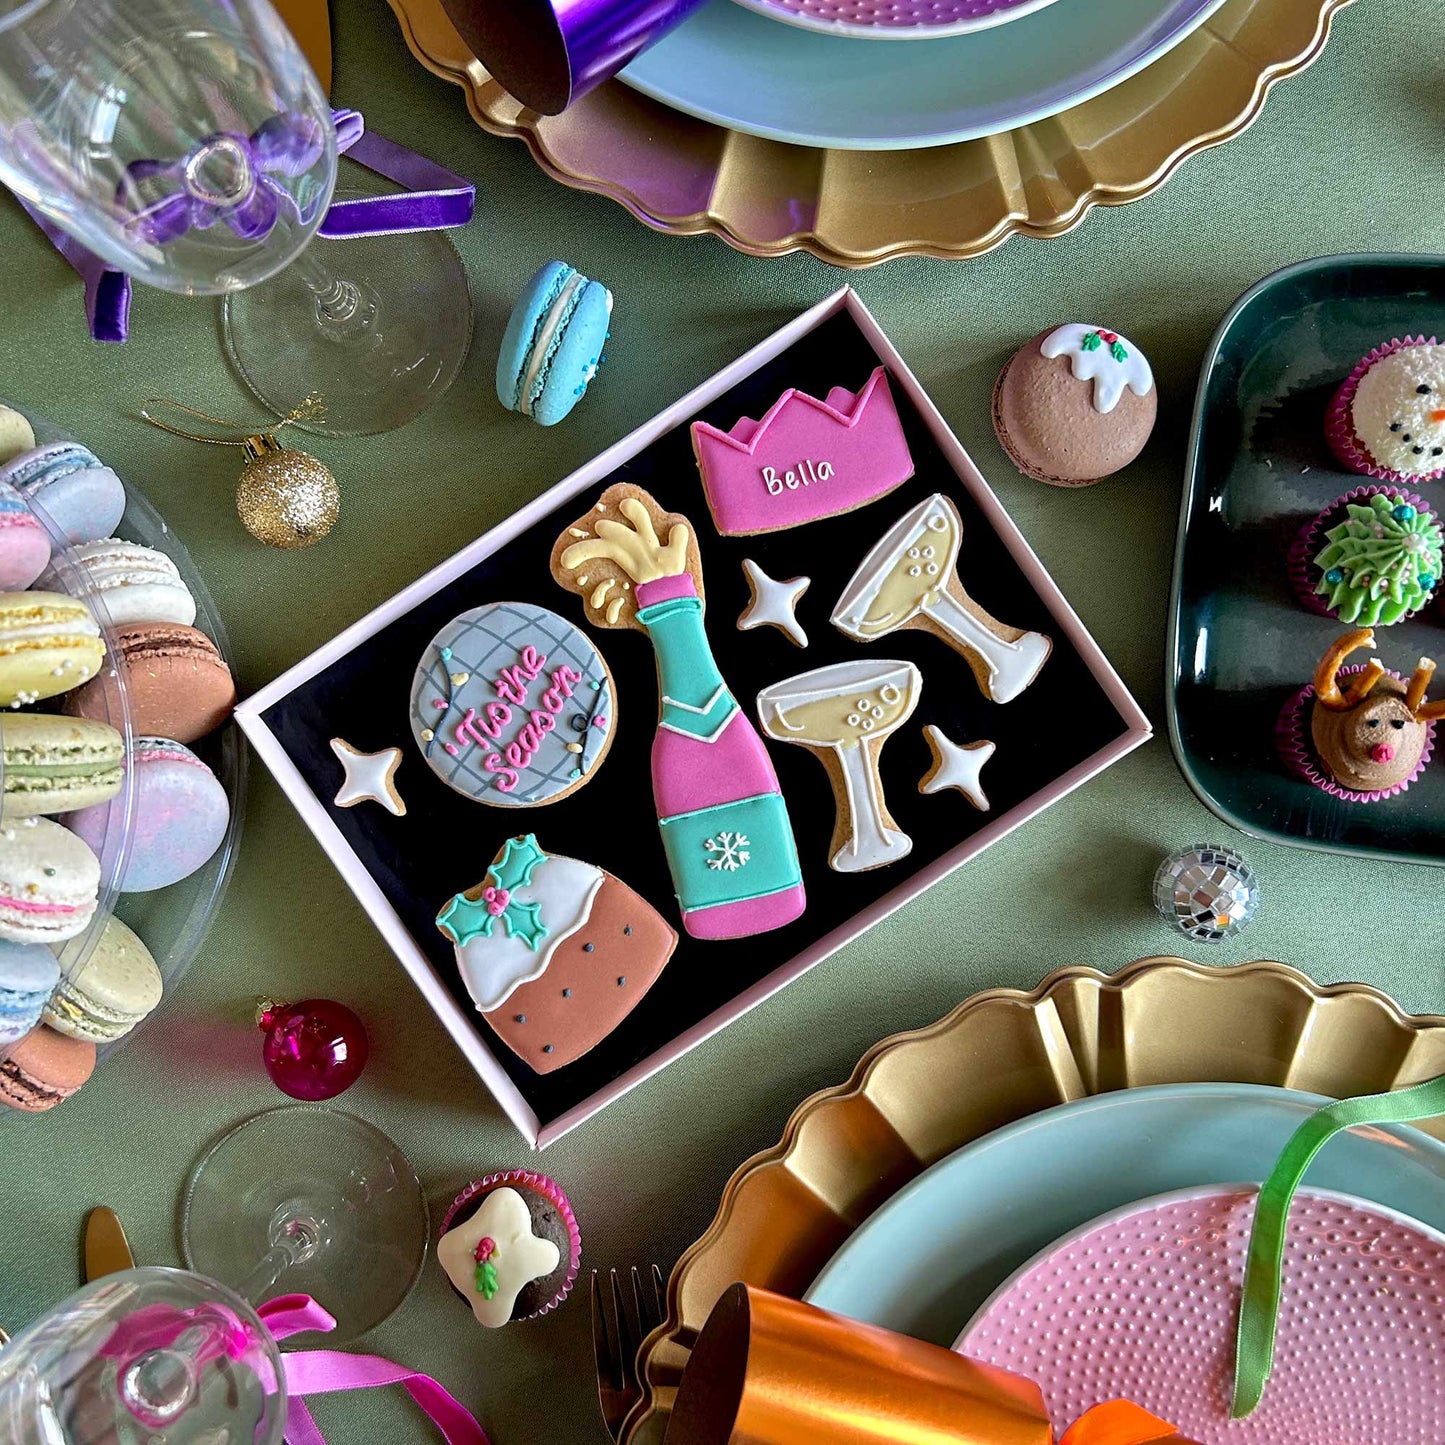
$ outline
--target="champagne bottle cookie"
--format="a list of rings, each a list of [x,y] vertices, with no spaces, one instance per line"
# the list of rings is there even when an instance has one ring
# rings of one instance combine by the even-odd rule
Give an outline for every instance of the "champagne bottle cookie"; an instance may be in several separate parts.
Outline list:
[[[629,483],[610,487],[592,509],[563,531],[552,551],[552,573],[561,586],[583,597],[589,619],[602,626],[645,630],[655,649],[661,708],[652,750],[652,784],[660,829],[686,932],[695,937],[713,939],[749,936],[780,927],[803,914],[805,899],[791,821],[764,743],[722,679],[704,629],[701,567],[694,531],[682,515],[666,513],[649,494]]]

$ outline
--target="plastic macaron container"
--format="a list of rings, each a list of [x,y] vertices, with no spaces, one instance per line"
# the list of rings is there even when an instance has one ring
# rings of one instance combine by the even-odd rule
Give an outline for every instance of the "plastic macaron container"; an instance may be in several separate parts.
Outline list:
[[[216,606],[185,546],[138,489],[122,481],[82,444],[22,405],[0,403],[0,421],[22,432],[0,450],[0,652],[4,655],[7,628],[25,652],[53,644],[58,622],[74,628],[74,636],[31,677],[12,674],[10,695],[0,713],[0,923],[10,969],[0,968],[0,1104],[0,1119],[49,1109],[87,1069],[48,1068],[51,1053],[108,1051],[128,1039],[173,989],[203,944],[232,873],[243,821],[246,759],[241,733],[230,720],[229,643]],[[87,910],[92,886],[96,904],[82,929],[63,913],[79,897]],[[55,957],[55,986],[44,995],[43,950]],[[177,857],[170,844],[190,832],[190,857]],[[34,580],[23,582],[39,553],[49,558]],[[165,690],[166,673],[183,674],[184,686]],[[47,936],[49,919],[61,918],[63,938]],[[27,611],[27,593],[41,612]]]

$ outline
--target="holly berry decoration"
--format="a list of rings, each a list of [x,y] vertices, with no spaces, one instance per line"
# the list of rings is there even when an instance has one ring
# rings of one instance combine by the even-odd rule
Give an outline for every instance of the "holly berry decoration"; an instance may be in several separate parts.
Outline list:
[[[1118,334],[1103,330],[1095,330],[1086,334],[1080,344],[1083,351],[1092,351],[1098,349],[1101,344],[1107,344],[1111,355],[1116,362],[1121,363],[1127,359],[1129,353],[1120,340]]]
[[[495,1263],[497,1252],[495,1241],[489,1236],[484,1236],[478,1243],[473,1255],[477,1265],[475,1273],[475,1287],[485,1300],[491,1300],[496,1294],[498,1287],[498,1278]]]
[[[263,1064],[275,1084],[284,1093],[298,1100],[317,1101],[334,1098],[355,1083],[366,1065],[369,1049],[367,1031],[361,1019],[346,1005],[327,999],[308,999],[292,1003],[264,1000],[258,1006],[257,1023],[264,1035]]]

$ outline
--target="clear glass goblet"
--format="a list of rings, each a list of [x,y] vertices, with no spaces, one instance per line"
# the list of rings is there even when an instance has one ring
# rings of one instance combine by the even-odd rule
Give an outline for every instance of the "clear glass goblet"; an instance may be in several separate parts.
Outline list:
[[[0,1437],[10,1445],[124,1445],[141,1441],[190,1445],[280,1445],[287,1413],[284,1377],[276,1341],[244,1299],[211,1280],[176,1269],[149,1267],[119,1272],[94,1281],[14,1337],[0,1352]]]
[[[326,431],[356,435],[398,426],[447,389],[465,355],[470,336],[470,300],[457,252],[441,233],[337,242],[329,253],[334,272],[309,245],[331,202],[337,171],[337,141],[330,105],[300,49],[268,0],[0,0],[0,177],[22,200],[110,265],[149,285],[186,294],[257,295],[257,304],[225,307],[227,347],[242,379],[273,413],[285,416],[307,392],[319,392],[328,405]]]

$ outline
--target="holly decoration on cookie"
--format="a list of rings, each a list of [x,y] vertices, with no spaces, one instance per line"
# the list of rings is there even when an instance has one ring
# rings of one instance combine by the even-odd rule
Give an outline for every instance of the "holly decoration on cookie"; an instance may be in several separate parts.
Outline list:
[[[1096,351],[1102,344],[1107,344],[1111,355],[1116,362],[1123,363],[1128,357],[1128,352],[1117,333],[1101,330],[1094,330],[1087,333],[1079,343],[1083,351]]]
[[[456,944],[462,947],[477,937],[490,937],[499,920],[507,936],[518,938],[533,951],[548,934],[538,903],[520,901],[513,896],[516,889],[530,883],[535,869],[547,860],[532,835],[508,839],[502,852],[489,869],[481,889],[456,894],[436,918],[438,928]]]
[[[496,1294],[499,1286],[495,1261],[498,1256],[495,1241],[489,1236],[484,1236],[478,1243],[474,1252],[474,1258],[476,1262],[475,1281],[476,1290],[486,1300],[490,1301]]]

